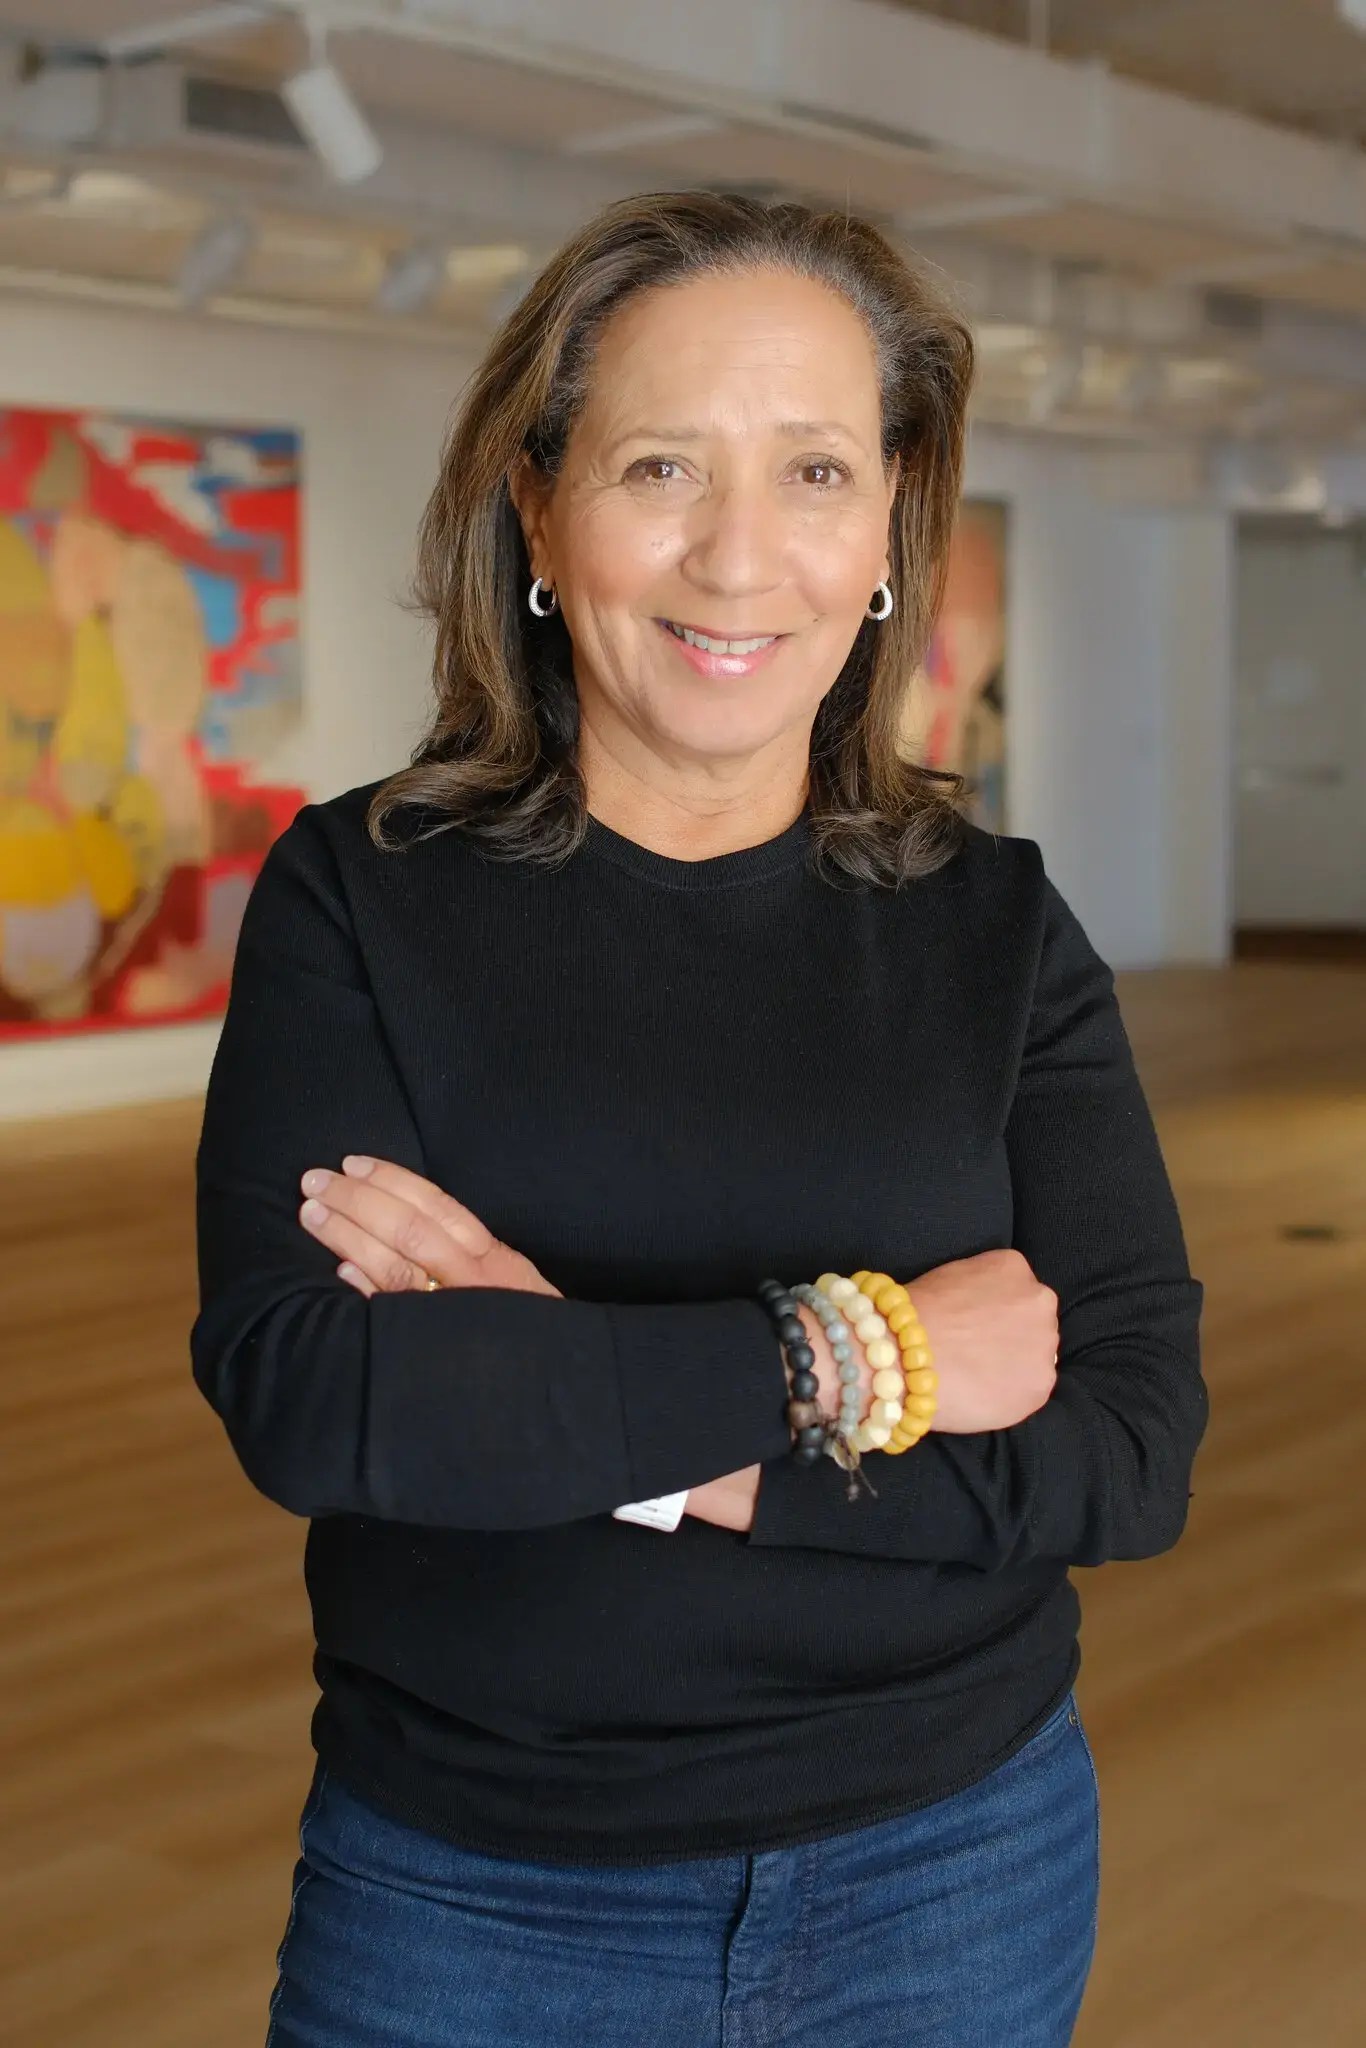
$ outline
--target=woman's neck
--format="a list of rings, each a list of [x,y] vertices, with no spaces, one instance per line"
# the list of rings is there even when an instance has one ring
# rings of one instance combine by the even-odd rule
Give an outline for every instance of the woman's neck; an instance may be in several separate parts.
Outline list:
[[[599,780],[586,778],[588,812],[619,835],[666,857],[683,860],[702,860],[746,849],[772,840],[792,826],[805,805],[806,788],[775,791],[771,785],[730,798],[710,792],[705,797],[614,785],[605,788]]]
[[[787,830],[799,817],[807,800],[808,776],[805,758],[782,773],[773,765],[723,783],[712,777],[693,781],[661,771],[658,780],[611,757],[590,743],[579,750],[589,813],[617,834],[666,857],[683,860],[703,860],[763,844]]]

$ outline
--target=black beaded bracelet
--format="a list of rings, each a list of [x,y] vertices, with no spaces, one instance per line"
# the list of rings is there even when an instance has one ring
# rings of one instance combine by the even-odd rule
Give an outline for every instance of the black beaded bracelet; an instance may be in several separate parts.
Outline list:
[[[795,1435],[793,1458],[799,1465],[812,1466],[822,1457],[831,1424],[819,1404],[819,1382],[813,1370],[817,1358],[799,1314],[799,1304],[787,1288],[775,1279],[766,1279],[759,1284],[758,1297],[769,1311],[791,1375],[786,1418]]]

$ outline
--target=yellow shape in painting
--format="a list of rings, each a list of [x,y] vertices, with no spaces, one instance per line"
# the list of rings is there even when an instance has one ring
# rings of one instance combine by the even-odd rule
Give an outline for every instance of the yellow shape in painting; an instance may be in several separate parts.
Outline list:
[[[0,613],[14,613],[49,608],[51,601],[48,578],[39,554],[19,528],[7,519],[0,519]]]
[[[38,730],[20,723],[0,701],[0,796],[18,797],[28,789],[39,766],[41,747]]]
[[[109,809],[110,818],[131,855],[142,889],[150,889],[164,873],[168,864],[166,852],[167,831],[164,807],[155,784],[145,775],[131,774],[119,783]]]
[[[71,689],[53,740],[53,753],[64,795],[77,810],[89,810],[105,803],[126,759],[129,735],[126,696],[109,631],[100,618],[89,615],[78,624],[72,638]]]
[[[69,677],[69,642],[65,625],[55,611],[44,566],[35,549],[15,524],[0,516],[0,698],[26,720],[37,721],[55,717],[62,707]]]
[[[0,904],[30,908],[47,908],[63,902],[80,884],[85,870],[74,838],[62,821],[42,804],[22,799],[0,805]]]
[[[91,813],[81,813],[73,819],[70,830],[82,869],[102,918],[109,920],[124,916],[138,894],[138,875],[132,850],[116,828],[107,820]]]

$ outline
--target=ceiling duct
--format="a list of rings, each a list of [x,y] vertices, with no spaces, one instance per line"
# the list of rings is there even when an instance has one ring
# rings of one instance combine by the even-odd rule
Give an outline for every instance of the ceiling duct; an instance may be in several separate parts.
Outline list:
[[[114,68],[109,75],[114,97],[114,125],[122,145],[203,156],[248,158],[292,167],[311,154],[305,138],[279,93],[271,88],[198,71],[168,59]]]
[[[307,151],[308,143],[279,93],[272,89],[222,78],[186,72],[182,76],[181,114],[185,133],[190,136],[230,146],[300,152]]]
[[[1262,334],[1265,324],[1265,307],[1263,302],[1246,294],[1225,289],[1208,288],[1201,294],[1205,318],[1210,328],[1226,335],[1231,334],[1254,339]]]

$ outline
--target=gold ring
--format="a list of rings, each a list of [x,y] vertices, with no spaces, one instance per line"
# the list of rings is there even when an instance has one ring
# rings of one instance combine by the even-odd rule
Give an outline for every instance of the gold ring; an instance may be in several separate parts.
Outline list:
[[[423,1291],[438,1291],[441,1287],[441,1283],[434,1278],[428,1277],[425,1283],[425,1287]]]

